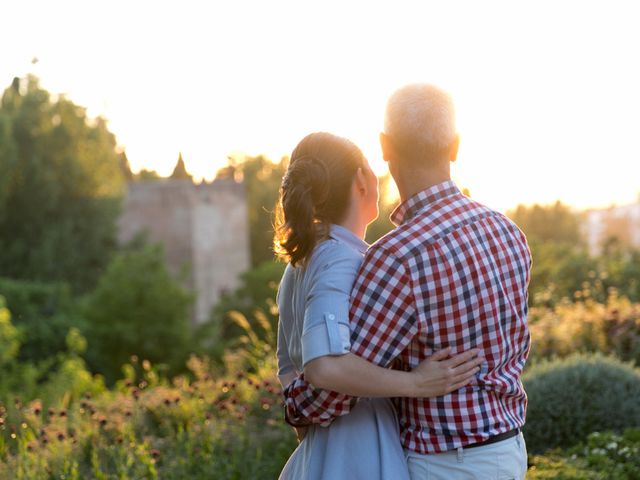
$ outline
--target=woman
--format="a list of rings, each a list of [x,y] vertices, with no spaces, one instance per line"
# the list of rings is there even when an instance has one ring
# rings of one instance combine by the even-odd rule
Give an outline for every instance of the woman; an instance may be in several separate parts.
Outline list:
[[[367,225],[378,216],[378,181],[359,148],[348,140],[328,133],[313,133],[304,138],[293,151],[288,169],[282,182],[274,242],[277,253],[288,263],[278,291],[280,318],[278,333],[279,378],[284,388],[302,372],[313,385],[361,397],[349,414],[338,418],[328,427],[312,425],[283,469],[280,479],[322,479],[341,480],[408,479],[408,471],[400,441],[395,411],[388,397],[399,396],[423,397],[441,395],[466,385],[478,370],[479,358],[471,359],[479,352],[469,351],[444,361],[449,351],[438,352],[411,372],[395,371],[374,365],[350,353],[348,314],[350,291],[367,245],[363,240]]]

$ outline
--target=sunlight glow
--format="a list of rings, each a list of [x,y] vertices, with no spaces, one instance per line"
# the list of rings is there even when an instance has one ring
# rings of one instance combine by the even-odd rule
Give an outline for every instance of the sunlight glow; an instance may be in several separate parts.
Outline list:
[[[640,183],[640,145],[635,141],[640,105],[640,73],[632,61],[640,37],[629,2],[537,2],[531,5],[504,1],[472,2],[323,2],[322,9],[307,2],[182,2],[178,3],[113,1],[104,11],[91,2],[29,0],[5,5],[2,13],[13,19],[0,32],[3,46],[0,79],[8,87],[13,77],[35,72],[49,91],[67,94],[74,102],[88,107],[90,115],[104,115],[135,170],[147,168],[169,175],[181,150],[188,168],[197,178],[211,179],[232,152],[263,153],[275,160],[289,154],[299,139],[311,131],[326,130],[349,137],[362,148],[378,174],[387,171],[377,145],[385,99],[397,88],[411,81],[431,81],[450,91],[456,101],[461,142],[459,158],[453,169],[454,178],[477,199],[503,211],[519,203],[563,201],[580,208],[636,202]]]

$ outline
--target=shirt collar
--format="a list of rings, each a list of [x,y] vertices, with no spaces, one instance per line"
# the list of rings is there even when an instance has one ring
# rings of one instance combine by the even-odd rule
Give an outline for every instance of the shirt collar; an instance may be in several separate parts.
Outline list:
[[[396,207],[390,216],[390,220],[397,226],[412,218],[427,206],[443,198],[456,194],[460,194],[460,190],[452,180],[448,180],[430,187],[417,193]]]
[[[331,224],[329,236],[337,240],[346,244],[360,253],[363,254],[365,253],[369,245],[348,229],[339,225],[335,224]]]

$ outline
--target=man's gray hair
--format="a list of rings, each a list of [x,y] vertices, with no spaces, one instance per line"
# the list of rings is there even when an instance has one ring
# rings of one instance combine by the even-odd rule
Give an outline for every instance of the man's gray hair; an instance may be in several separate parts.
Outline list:
[[[454,104],[450,95],[438,87],[428,84],[411,84],[401,88],[392,94],[387,103],[384,120],[384,131],[403,152],[413,157],[429,157],[433,154],[445,153],[452,144],[457,134]]]

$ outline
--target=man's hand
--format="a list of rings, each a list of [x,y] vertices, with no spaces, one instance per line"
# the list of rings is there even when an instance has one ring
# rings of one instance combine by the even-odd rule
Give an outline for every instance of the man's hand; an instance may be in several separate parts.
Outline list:
[[[413,397],[434,397],[444,395],[465,386],[474,378],[476,373],[480,370],[479,365],[484,362],[484,358],[478,355],[481,349],[473,349],[449,358],[451,348],[449,347],[435,353],[411,371],[415,381],[415,392]]]

